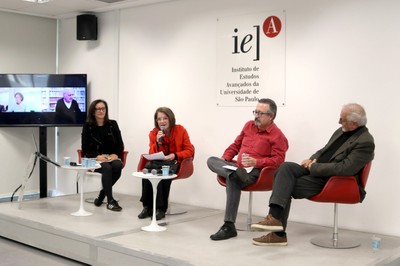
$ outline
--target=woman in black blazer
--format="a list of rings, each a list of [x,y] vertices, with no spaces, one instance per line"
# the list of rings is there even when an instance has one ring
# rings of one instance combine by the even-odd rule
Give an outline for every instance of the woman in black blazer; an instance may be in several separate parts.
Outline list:
[[[82,129],[82,157],[95,158],[101,164],[101,168],[94,170],[102,174],[102,184],[103,188],[94,202],[94,206],[100,206],[107,195],[107,209],[114,211],[121,211],[122,209],[112,195],[112,187],[120,177],[123,166],[121,159],[123,154],[124,146],[120,130],[116,121],[114,120],[110,120],[108,116],[108,106],[106,101],[99,99],[92,102],[89,108],[87,120]]]

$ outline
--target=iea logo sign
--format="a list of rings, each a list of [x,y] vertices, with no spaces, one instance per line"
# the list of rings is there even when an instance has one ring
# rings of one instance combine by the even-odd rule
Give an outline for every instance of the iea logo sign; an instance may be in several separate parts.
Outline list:
[[[235,16],[217,19],[217,106],[254,106],[257,101],[261,98],[272,98],[281,106],[285,104],[285,46],[286,42],[285,37],[285,11],[277,11],[273,12],[261,13],[239,16]]]

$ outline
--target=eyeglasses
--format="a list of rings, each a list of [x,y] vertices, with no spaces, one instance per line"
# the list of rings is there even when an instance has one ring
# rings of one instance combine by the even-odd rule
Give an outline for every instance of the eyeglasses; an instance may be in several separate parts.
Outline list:
[[[253,113],[253,115],[257,116],[268,115],[271,113],[267,112],[262,112],[254,110]]]
[[[99,111],[103,112],[107,110],[106,109],[105,107],[100,107],[102,108],[95,108],[95,111]]]
[[[340,117],[339,120],[339,124],[350,122],[352,121],[349,121]]]

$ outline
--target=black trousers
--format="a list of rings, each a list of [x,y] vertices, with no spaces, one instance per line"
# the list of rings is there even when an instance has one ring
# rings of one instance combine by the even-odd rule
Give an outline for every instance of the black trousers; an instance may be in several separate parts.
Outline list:
[[[166,212],[168,208],[168,201],[172,179],[167,179],[165,180],[161,180],[158,185],[157,188],[156,209],[162,210],[162,211]],[[144,207],[148,207],[150,209],[154,208],[153,207],[153,190],[152,185],[150,181],[146,179],[142,179],[142,195],[140,200],[143,204]]]
[[[102,184],[103,188],[100,192],[100,196],[103,195],[107,196],[107,202],[109,203],[114,199],[112,193],[112,186],[117,182],[121,175],[123,165],[122,164],[121,160],[115,160],[111,162],[105,162],[101,163],[101,168],[95,170],[95,172],[98,172],[102,174]]]

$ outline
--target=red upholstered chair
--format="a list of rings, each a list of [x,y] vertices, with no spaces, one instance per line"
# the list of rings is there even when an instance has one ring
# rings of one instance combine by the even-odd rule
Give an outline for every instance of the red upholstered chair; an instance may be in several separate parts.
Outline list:
[[[251,226],[252,222],[252,195],[253,191],[271,191],[273,183],[274,175],[276,169],[266,167],[261,170],[259,177],[256,182],[250,185],[243,188],[242,187],[242,191],[248,191],[249,193],[248,211],[247,216],[247,226],[245,230],[250,231]],[[217,180],[220,185],[225,186],[226,186],[226,181],[225,177],[217,176]]]
[[[361,244],[352,238],[339,238],[338,231],[338,203],[347,204],[353,204],[360,203],[360,194],[356,176],[332,176],[326,184],[323,190],[318,194],[308,199],[317,202],[325,202],[334,203],[334,215],[333,234],[332,238],[324,237],[319,237],[311,239],[311,243],[318,246],[329,248],[341,249],[358,247]],[[372,162],[370,162],[365,165],[361,171],[360,180],[361,186],[365,188],[369,174]]]
[[[129,152],[124,150],[123,153],[121,160],[122,164],[123,164],[123,168],[125,167],[128,153]],[[87,171],[86,175],[91,176],[96,176],[101,177],[101,173],[95,172],[90,170],[88,171]],[[82,160],[82,150],[80,149],[77,150],[78,156],[78,163],[81,164]],[[94,202],[94,198],[91,198],[84,200],[89,203],[93,203]],[[77,185],[77,193],[78,191],[78,183]]]
[[[177,177],[176,177],[172,179],[173,181],[181,179],[185,179],[191,176],[194,172],[193,157],[189,157],[182,160],[179,169],[177,173]],[[145,167],[145,166],[148,161],[142,154],[141,156],[137,167],[137,171],[141,172]],[[165,214],[172,215],[182,214],[187,212],[186,210],[182,210],[178,211],[179,210],[172,211],[170,206]]]

